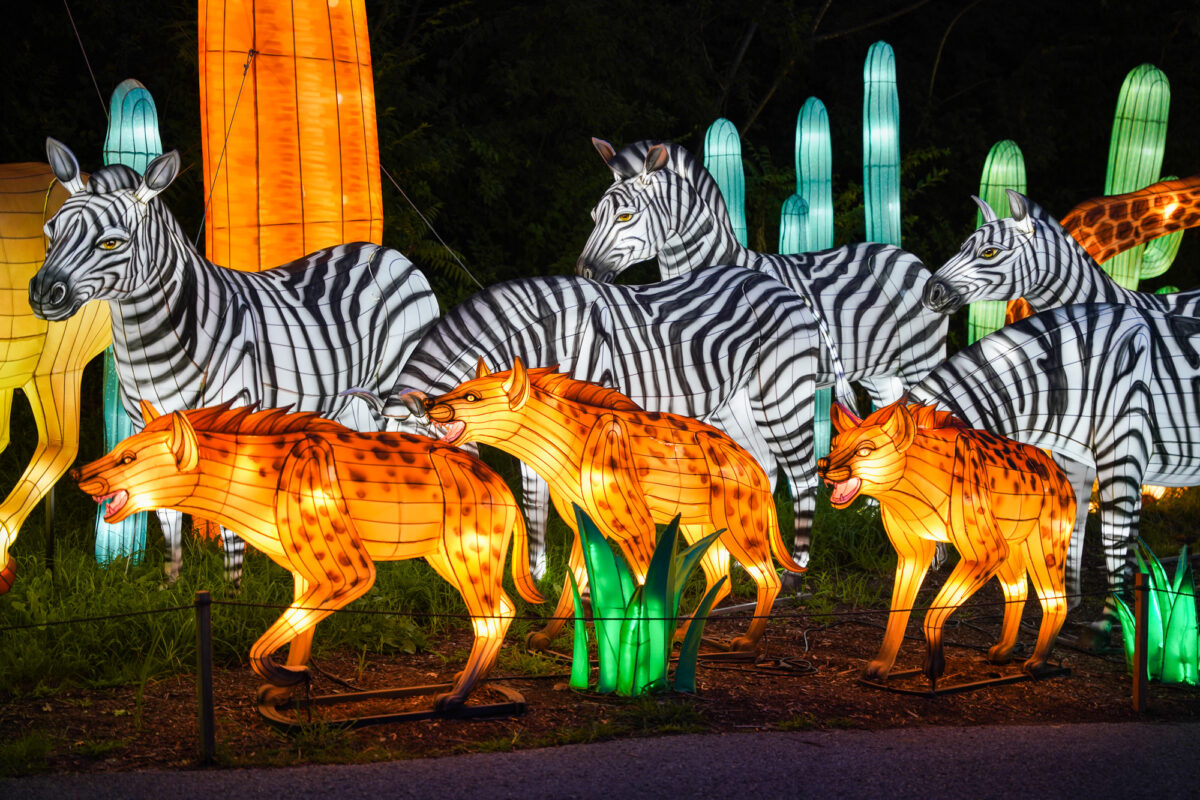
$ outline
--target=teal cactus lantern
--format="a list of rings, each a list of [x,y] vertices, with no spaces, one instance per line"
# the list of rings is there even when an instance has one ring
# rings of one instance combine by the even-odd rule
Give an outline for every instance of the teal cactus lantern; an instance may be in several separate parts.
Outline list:
[[[867,241],[901,246],[900,189],[899,108],[894,53],[890,45],[881,41],[873,44],[869,49],[864,68],[863,140],[864,166],[864,198]]]
[[[735,237],[743,247],[748,245],[746,214],[745,179],[739,135],[735,125],[727,119],[720,118],[711,124],[706,133],[703,149],[703,164],[717,183],[725,200]]]
[[[1164,73],[1149,63],[1139,65],[1129,72],[1120,90],[1111,138],[1104,193],[1110,195],[1136,191],[1160,180],[1170,100],[1170,84]],[[1181,231],[1120,252],[1102,266],[1122,287],[1135,290],[1140,280],[1162,275],[1174,260],[1182,238]]]
[[[795,145],[796,192],[785,203],[782,211],[779,254],[789,254],[828,249],[834,246],[834,219],[832,193],[832,150],[828,114],[823,102],[812,96],[803,104],[797,118]],[[819,458],[828,453],[831,440],[829,409],[832,398],[832,388],[822,388],[815,392],[814,432],[814,455]],[[797,213],[802,204],[804,214]],[[796,233],[790,233],[794,225]]]
[[[1168,579],[1164,566],[1144,542],[1139,540],[1138,559],[1139,571],[1149,575],[1148,608],[1147,665],[1148,678],[1166,683],[1197,685],[1200,659],[1200,627],[1197,620],[1194,580],[1186,545],[1182,550],[1172,579]],[[1135,630],[1133,613],[1121,598],[1117,596],[1118,610],[1127,662],[1132,668]]]
[[[156,107],[152,97],[144,85],[133,79],[126,79],[115,89],[110,102],[109,126],[104,146],[103,159],[105,165],[122,164],[142,173],[152,159],[162,154]],[[96,514],[96,532],[95,553],[98,564],[107,564],[115,558],[124,557],[140,560],[145,548],[147,515],[143,512],[129,517],[113,525],[103,519],[105,506],[98,506]],[[103,411],[105,426],[105,449],[109,450],[134,433],[132,423],[122,406],[112,347],[104,352]]]
[[[1011,189],[1026,195],[1026,171],[1022,152],[1015,141],[1003,140],[994,144],[986,157],[981,176],[979,196],[1001,217],[1008,217],[1010,213],[1007,190]],[[1005,325],[1006,301],[980,301],[971,304],[968,316],[968,343],[974,342]],[[976,228],[983,224],[983,213],[978,211],[976,221]]]
[[[613,549],[590,518],[576,504],[575,511],[590,586],[598,659],[597,692],[633,696],[670,688],[683,692],[694,692],[696,663],[702,630],[716,594],[728,577],[724,577],[707,591],[684,638],[673,681],[668,681],[669,665],[681,594],[688,578],[707,549],[724,531],[717,531],[681,550],[678,514],[661,532],[643,585],[636,585],[628,565]],[[587,636],[581,597],[573,574],[568,570],[575,601],[574,647],[570,687],[586,691],[590,682]]]

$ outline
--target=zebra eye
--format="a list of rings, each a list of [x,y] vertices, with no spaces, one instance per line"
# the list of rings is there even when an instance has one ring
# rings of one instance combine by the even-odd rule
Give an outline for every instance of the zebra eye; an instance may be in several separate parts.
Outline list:
[[[633,214],[626,212],[625,213],[621,213],[616,216],[616,221],[621,223],[631,221]]]
[[[108,238],[98,242],[97,247],[100,249],[108,251],[114,250],[120,246],[123,242],[123,240],[116,238]]]
[[[993,247],[988,247],[980,252],[980,256],[985,259],[992,259],[996,257],[1000,252],[997,248]]]

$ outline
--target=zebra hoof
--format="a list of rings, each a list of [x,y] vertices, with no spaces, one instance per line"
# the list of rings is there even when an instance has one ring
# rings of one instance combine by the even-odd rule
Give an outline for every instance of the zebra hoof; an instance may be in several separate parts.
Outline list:
[[[1078,643],[1079,647],[1095,654],[1101,654],[1107,652],[1111,644],[1111,629],[1104,619],[1081,625]]]

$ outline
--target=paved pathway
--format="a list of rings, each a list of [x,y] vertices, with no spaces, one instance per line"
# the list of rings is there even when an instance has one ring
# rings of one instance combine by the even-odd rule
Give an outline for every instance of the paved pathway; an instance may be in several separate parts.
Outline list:
[[[220,769],[56,776],[0,780],[0,798],[68,800],[75,798],[152,798],[164,800],[273,798],[343,800],[501,798],[595,798],[599,800],[718,798],[945,798],[1063,798],[1093,800],[1104,798],[1194,798],[1200,795],[1200,724],[1121,723],[1054,726],[1016,726],[696,735],[627,740],[546,749],[370,764],[231,770]]]

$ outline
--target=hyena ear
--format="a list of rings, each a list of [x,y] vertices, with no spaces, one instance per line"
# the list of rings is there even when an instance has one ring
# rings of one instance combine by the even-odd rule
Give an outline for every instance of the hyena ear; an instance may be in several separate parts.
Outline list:
[[[55,139],[48,137],[46,142],[48,161],[56,178],[70,194],[75,194],[84,188],[77,159],[68,147]]]
[[[839,434],[858,427],[863,421],[841,403],[833,403],[830,408],[831,423]]]
[[[896,402],[882,410],[881,426],[892,441],[897,450],[902,452],[910,447],[915,439],[916,423],[911,413],[902,400]]]
[[[170,446],[175,458],[178,467],[181,472],[189,472],[195,469],[198,463],[198,444],[194,428],[183,412],[173,412],[171,416],[171,437]]]
[[[158,412],[148,400],[140,399],[139,404],[144,424],[149,424],[162,415]]]
[[[503,388],[508,398],[510,410],[517,411],[521,410],[528,399],[530,390],[527,372],[519,357],[515,357],[510,378],[503,384]]]
[[[491,375],[491,370],[489,370],[483,357],[479,355],[477,362],[475,376],[477,378],[487,377],[487,376]]]

